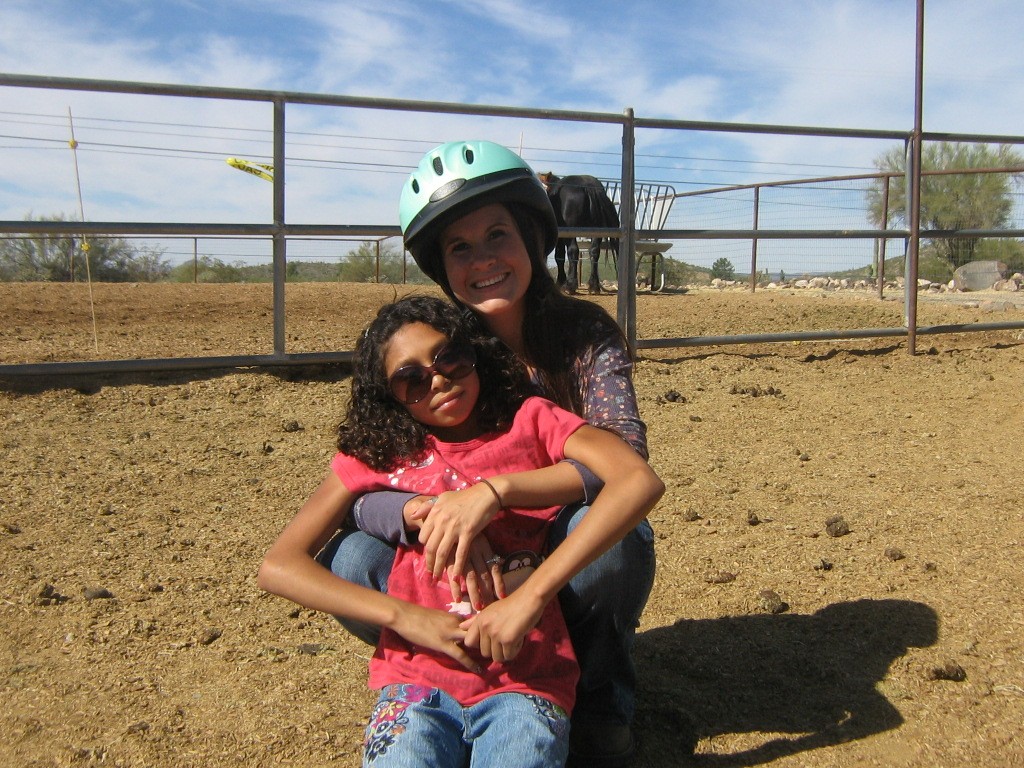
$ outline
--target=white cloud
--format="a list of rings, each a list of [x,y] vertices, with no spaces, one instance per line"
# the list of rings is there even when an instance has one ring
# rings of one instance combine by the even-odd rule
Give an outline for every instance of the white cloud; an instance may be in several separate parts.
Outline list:
[[[308,0],[206,3],[172,0],[159,6],[96,2],[7,0],[0,10],[0,70],[17,73],[256,88],[619,113],[629,105],[642,117],[910,130],[913,121],[914,4],[872,0],[677,3],[592,0],[550,4],[512,0],[445,0],[435,3]],[[270,213],[269,185],[227,168],[220,155],[269,153],[269,145],[252,143],[249,129],[270,130],[269,106],[212,100],[164,99],[2,88],[3,112],[53,114],[49,128],[2,122],[0,133],[67,140],[63,117],[69,105],[81,119],[83,190],[90,219],[267,221]],[[287,177],[290,221],[393,224],[395,199],[404,173],[431,144],[459,137],[483,137],[518,147],[537,168],[616,176],[621,135],[616,125],[309,107],[288,107],[289,155],[334,166],[305,169],[296,163]],[[1016,38],[1024,13],[1017,2],[929,0],[926,33],[925,129],[1019,134],[1024,93],[1024,53]],[[868,166],[881,147],[875,142],[640,131],[637,143],[648,153],[679,158],[647,173],[719,182],[769,175],[773,167],[751,162],[793,163],[790,173],[820,174],[815,165]],[[67,149],[8,149],[22,140],[0,139],[0,218],[72,210],[73,186]],[[174,136],[104,132],[87,118],[163,122]],[[161,158],[84,147],[100,141],[212,152]],[[224,139],[172,127],[185,124],[234,127]],[[299,137],[300,131],[330,136]]]

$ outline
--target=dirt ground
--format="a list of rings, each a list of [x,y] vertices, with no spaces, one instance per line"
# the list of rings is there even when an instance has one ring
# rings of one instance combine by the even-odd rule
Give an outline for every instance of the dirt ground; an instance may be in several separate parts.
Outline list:
[[[657,535],[658,573],[635,645],[640,674],[638,766],[1001,766],[1024,765],[1024,619],[1020,596],[1024,334],[1015,330],[918,336],[916,356],[901,338],[642,350],[635,377],[643,414],[649,425],[652,463],[669,488],[650,518]],[[227,371],[6,384],[0,391],[3,471],[0,475],[0,766],[354,766],[359,764],[361,729],[373,699],[365,684],[369,648],[343,633],[331,619],[260,593],[254,579],[262,553],[325,472],[349,384],[343,370]],[[85,286],[0,285],[0,362],[271,352],[269,286],[95,286],[96,337]],[[640,296],[639,336],[692,336],[767,331],[899,327],[902,303],[862,294],[760,290]],[[288,286],[288,351],[350,349],[355,335],[392,288],[342,284]],[[1024,308],[923,300],[917,316],[920,326],[1024,320]]]

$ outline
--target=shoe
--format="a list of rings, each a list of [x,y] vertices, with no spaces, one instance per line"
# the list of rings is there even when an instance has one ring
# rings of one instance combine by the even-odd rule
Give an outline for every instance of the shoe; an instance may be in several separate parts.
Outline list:
[[[570,733],[570,753],[566,764],[567,768],[625,768],[631,764],[636,750],[636,742],[630,726],[612,722],[583,722],[573,723]]]

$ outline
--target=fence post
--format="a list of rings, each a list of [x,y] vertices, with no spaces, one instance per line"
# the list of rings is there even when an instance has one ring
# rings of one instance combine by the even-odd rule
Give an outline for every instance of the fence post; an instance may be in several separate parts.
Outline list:
[[[757,255],[758,239],[756,235],[752,237],[751,256],[750,283],[750,289],[753,294],[755,292],[757,279]],[[760,186],[755,186],[753,190],[753,216],[752,229],[756,231],[758,229],[759,213],[759,198]]]
[[[283,233],[285,221],[285,104],[282,98],[275,98],[273,102],[273,217],[275,230],[272,236],[273,256],[273,333],[274,355],[285,356],[285,289],[286,267],[286,239]]]
[[[617,269],[618,292],[617,297],[617,322],[623,330],[631,353],[636,353],[636,285],[634,277],[635,271],[635,242],[636,238],[634,217],[635,197],[635,168],[634,163],[635,137],[634,113],[632,108],[627,108],[624,112],[622,143],[622,187],[620,193],[620,224],[624,235],[619,242],[619,255]]]
[[[914,355],[916,351],[917,299],[918,291],[917,281],[920,235],[920,211],[922,147],[923,56],[924,22],[924,0],[917,0],[916,39],[915,108],[915,120],[908,161],[908,168],[912,167],[907,199],[909,208],[910,240],[905,271],[906,276],[905,301],[909,354]]]
[[[886,254],[887,238],[883,237],[880,242],[876,273],[878,297],[881,300],[884,296],[885,260]],[[889,199],[892,176],[890,175],[883,176],[884,181],[882,207],[882,230],[888,229],[889,219]]]

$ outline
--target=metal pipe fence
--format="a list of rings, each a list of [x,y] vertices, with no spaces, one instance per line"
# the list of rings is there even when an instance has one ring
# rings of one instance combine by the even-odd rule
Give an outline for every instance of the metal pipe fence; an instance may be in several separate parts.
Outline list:
[[[0,365],[0,376],[45,375],[349,362],[351,351],[290,354],[286,347],[285,287],[288,243],[297,238],[384,238],[401,236],[398,226],[303,223],[290,222],[285,206],[287,108],[312,105],[342,109],[363,109],[618,125],[622,129],[621,189],[634,189],[636,174],[636,133],[641,130],[710,132],[840,138],[898,140],[909,146],[926,140],[1024,144],[1024,137],[968,134],[931,134],[921,131],[876,130],[638,118],[629,107],[620,114],[566,110],[520,108],[279,91],[0,74],[0,88],[20,88],[256,102],[272,107],[273,141],[273,220],[261,223],[225,222],[35,221],[0,221],[0,234],[250,237],[266,238],[272,242],[273,284],[273,350],[272,354],[205,357]],[[750,240],[756,257],[757,242],[775,240],[876,240],[903,239],[912,243],[923,237],[1024,237],[1024,230],[923,231],[913,216],[906,217],[913,225],[905,229],[789,228],[764,229],[754,220],[749,228],[713,228],[639,229],[635,226],[632,195],[621,196],[619,229],[602,228],[562,230],[563,235],[615,237],[619,239],[617,319],[631,346],[638,349],[708,345],[891,336],[907,336],[912,354],[915,334],[1024,328],[1024,322],[916,328],[916,280],[906,280],[906,328],[819,331],[751,335],[638,339],[636,324],[635,246],[637,239],[662,239],[683,241]],[[911,180],[918,180],[907,200],[912,206],[922,169],[908,162]],[[915,250],[906,257],[908,275],[916,275],[917,254]]]

